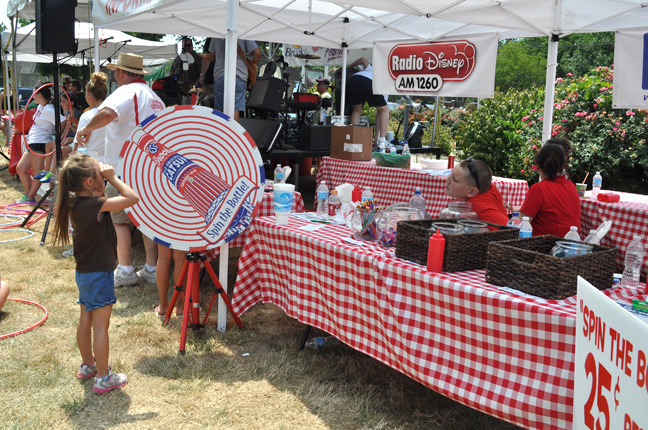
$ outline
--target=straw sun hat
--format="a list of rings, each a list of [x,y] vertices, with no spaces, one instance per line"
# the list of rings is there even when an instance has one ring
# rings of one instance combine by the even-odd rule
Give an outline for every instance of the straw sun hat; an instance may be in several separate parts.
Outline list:
[[[120,69],[133,73],[143,75],[151,73],[150,70],[143,69],[143,57],[139,55],[130,53],[120,53],[117,62],[108,64],[107,68],[111,70]]]

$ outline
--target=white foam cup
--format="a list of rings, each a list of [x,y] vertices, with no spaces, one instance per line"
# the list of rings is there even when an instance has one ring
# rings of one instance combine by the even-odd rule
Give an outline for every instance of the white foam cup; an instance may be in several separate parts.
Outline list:
[[[394,132],[392,131],[387,131],[386,134],[386,140],[391,143],[393,141],[394,137]]]
[[[295,186],[292,184],[281,183],[279,184],[274,184],[274,204],[276,223],[280,225],[287,225],[292,209],[294,197],[294,192]]]

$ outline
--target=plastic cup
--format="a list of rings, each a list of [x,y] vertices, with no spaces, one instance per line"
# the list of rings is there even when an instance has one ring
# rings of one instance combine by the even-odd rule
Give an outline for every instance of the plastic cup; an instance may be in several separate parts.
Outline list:
[[[284,225],[288,224],[293,205],[295,185],[291,184],[281,183],[276,183],[274,186],[274,205],[276,221],[277,225]]]
[[[587,184],[585,183],[581,184],[576,184],[577,189],[579,197],[583,197],[585,196],[585,192],[587,188]]]

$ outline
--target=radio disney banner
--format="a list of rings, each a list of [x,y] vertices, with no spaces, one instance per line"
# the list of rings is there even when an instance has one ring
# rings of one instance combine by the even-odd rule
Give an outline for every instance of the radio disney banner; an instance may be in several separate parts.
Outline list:
[[[576,344],[575,350],[573,426],[574,430],[644,430],[648,428],[648,323],[644,315],[631,313],[632,305],[616,303],[582,278],[578,277],[576,328],[575,334]]]
[[[473,97],[493,97],[496,60],[497,56],[498,38],[497,34],[472,36],[468,39],[443,40],[425,43],[375,42],[373,50],[373,89],[375,94],[410,94],[434,96]]]
[[[648,108],[648,26],[641,29],[618,31],[615,34],[613,93],[613,108]]]

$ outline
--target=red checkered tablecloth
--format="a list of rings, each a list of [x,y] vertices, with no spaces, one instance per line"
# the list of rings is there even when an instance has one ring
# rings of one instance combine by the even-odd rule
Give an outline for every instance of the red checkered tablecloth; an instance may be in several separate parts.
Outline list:
[[[325,330],[353,348],[374,358],[454,400],[517,425],[531,429],[571,429],[573,396],[575,328],[576,322],[575,297],[559,301],[547,300],[516,293],[485,283],[483,270],[437,274],[426,272],[425,267],[393,257],[393,252],[372,244],[365,246],[348,245],[342,238],[350,236],[350,230],[343,226],[323,225],[315,231],[307,231],[314,224],[292,218],[287,226],[277,226],[273,217],[255,219],[248,233],[248,241],[239,261],[239,272],[232,300],[234,311],[239,315],[259,301],[276,304],[288,315],[302,322]],[[618,287],[605,292],[615,301],[640,297],[637,291]]]
[[[416,187],[420,187],[422,196],[426,199],[426,209],[432,217],[436,217],[442,209],[446,208],[449,201],[453,200],[445,194],[445,189],[447,176],[434,176],[420,171],[381,167],[372,162],[356,162],[324,157],[318,171],[317,182],[325,181],[330,189],[344,183],[349,183],[363,188],[369,186],[374,196],[382,205],[387,206],[397,202],[408,202],[414,193]],[[528,190],[528,182],[521,180],[494,177],[493,182],[501,193],[504,201],[516,206],[521,206]]]
[[[613,247],[618,250],[616,258],[618,272],[623,272],[625,253],[627,246],[636,234],[643,236],[644,246],[648,241],[648,196],[620,192],[616,192],[620,197],[620,201],[615,203],[605,203],[592,198],[581,198],[581,234],[583,238],[588,234],[590,229],[596,229],[603,221],[608,220],[613,222],[610,232],[601,240],[601,245],[607,247]],[[644,275],[648,272],[647,257],[641,270]]]
[[[274,216],[274,196],[273,192],[266,192],[263,199],[257,209],[256,217]],[[304,212],[305,208],[302,196],[299,192],[295,192],[294,196],[293,211],[296,212]],[[229,243],[230,247],[243,247],[245,244],[247,235],[249,228],[241,234],[240,234],[233,240]],[[220,254],[220,247],[205,250],[205,254],[210,261]]]

